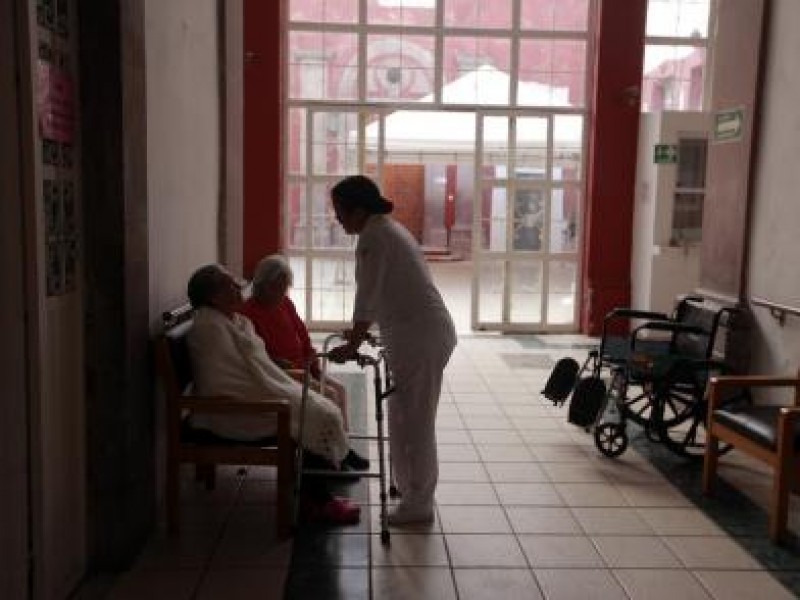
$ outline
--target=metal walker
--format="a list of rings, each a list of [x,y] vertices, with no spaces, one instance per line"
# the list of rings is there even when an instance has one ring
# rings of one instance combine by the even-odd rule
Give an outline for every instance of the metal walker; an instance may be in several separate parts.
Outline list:
[[[359,477],[375,478],[379,479],[380,493],[380,539],[384,545],[390,545],[390,533],[388,527],[385,443],[389,438],[384,435],[383,420],[383,402],[394,390],[385,350],[374,337],[370,336],[365,342],[374,350],[373,354],[359,352],[352,360],[363,369],[369,367],[373,368],[373,376],[375,411],[377,434],[373,436],[366,434],[349,434],[348,438],[352,440],[356,439],[376,441],[378,450],[378,472],[369,471],[357,473]],[[299,503],[303,475],[319,475],[336,479],[351,479],[354,473],[317,469],[306,469],[303,465],[304,456],[303,449],[305,413],[309,390],[311,386],[311,366],[315,359],[322,358],[324,366],[320,380],[320,389],[324,391],[330,342],[338,339],[345,339],[339,334],[332,334],[325,339],[322,352],[316,353],[314,358],[305,365],[299,423],[297,449],[295,457],[295,478],[293,512],[293,520],[296,527],[299,514]],[[396,487],[391,482],[388,492],[392,497],[399,495]],[[388,473],[390,482],[392,480],[391,461],[389,461]]]

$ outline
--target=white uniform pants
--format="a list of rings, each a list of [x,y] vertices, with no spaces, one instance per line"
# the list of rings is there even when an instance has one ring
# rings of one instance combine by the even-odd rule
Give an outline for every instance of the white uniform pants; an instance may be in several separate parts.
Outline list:
[[[402,495],[402,503],[410,506],[427,509],[432,507],[438,476],[438,465],[435,423],[444,369],[454,348],[455,340],[453,335],[431,336],[429,331],[429,337],[416,337],[413,344],[392,344],[389,349],[389,355],[395,389],[388,402],[388,424],[391,458],[395,481]]]

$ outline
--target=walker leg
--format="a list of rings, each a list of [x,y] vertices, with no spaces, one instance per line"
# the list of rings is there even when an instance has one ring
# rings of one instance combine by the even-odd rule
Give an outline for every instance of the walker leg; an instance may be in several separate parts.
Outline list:
[[[390,534],[388,526],[387,501],[385,456],[384,449],[384,443],[382,394],[379,371],[376,364],[375,371],[375,391],[376,413],[377,437],[379,460],[380,517],[381,537],[381,541],[383,545],[390,545]]]

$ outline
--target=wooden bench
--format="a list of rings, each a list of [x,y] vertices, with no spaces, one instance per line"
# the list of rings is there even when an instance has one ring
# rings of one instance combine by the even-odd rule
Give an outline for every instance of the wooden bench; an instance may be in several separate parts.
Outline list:
[[[769,535],[773,542],[780,542],[786,534],[790,491],[795,484],[800,461],[800,372],[797,377],[739,376],[722,376],[712,378],[709,388],[709,403],[707,417],[707,427],[708,437],[705,454],[703,480],[703,493],[710,496],[713,492],[719,458],[719,442],[724,442],[773,467],[773,482],[769,510]],[[791,407],[757,405],[726,408],[722,404],[722,400],[731,389],[777,388],[794,388],[794,401]]]
[[[287,401],[273,398],[243,398],[199,396],[191,393],[193,377],[187,342],[187,335],[192,325],[192,310],[186,306],[164,314],[164,332],[157,337],[155,344],[156,368],[165,393],[167,440],[166,475],[167,525],[171,533],[179,533],[180,513],[180,465],[187,463],[195,465],[198,473],[204,475],[208,487],[213,487],[215,466],[220,464],[231,465],[269,465],[277,467],[276,527],[279,537],[287,537],[291,530],[292,494],[294,479],[294,443],[290,436],[290,409]],[[277,433],[274,440],[262,444],[244,443],[207,436],[193,436],[183,422],[186,415],[199,413],[221,415],[246,415],[259,416],[274,415],[277,422]]]

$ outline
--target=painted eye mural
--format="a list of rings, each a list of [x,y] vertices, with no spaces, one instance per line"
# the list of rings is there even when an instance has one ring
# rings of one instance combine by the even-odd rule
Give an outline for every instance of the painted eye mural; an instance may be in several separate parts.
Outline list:
[[[428,36],[392,36],[377,35],[369,37],[367,49],[366,80],[366,95],[368,101],[432,101],[434,88],[433,38]]]

